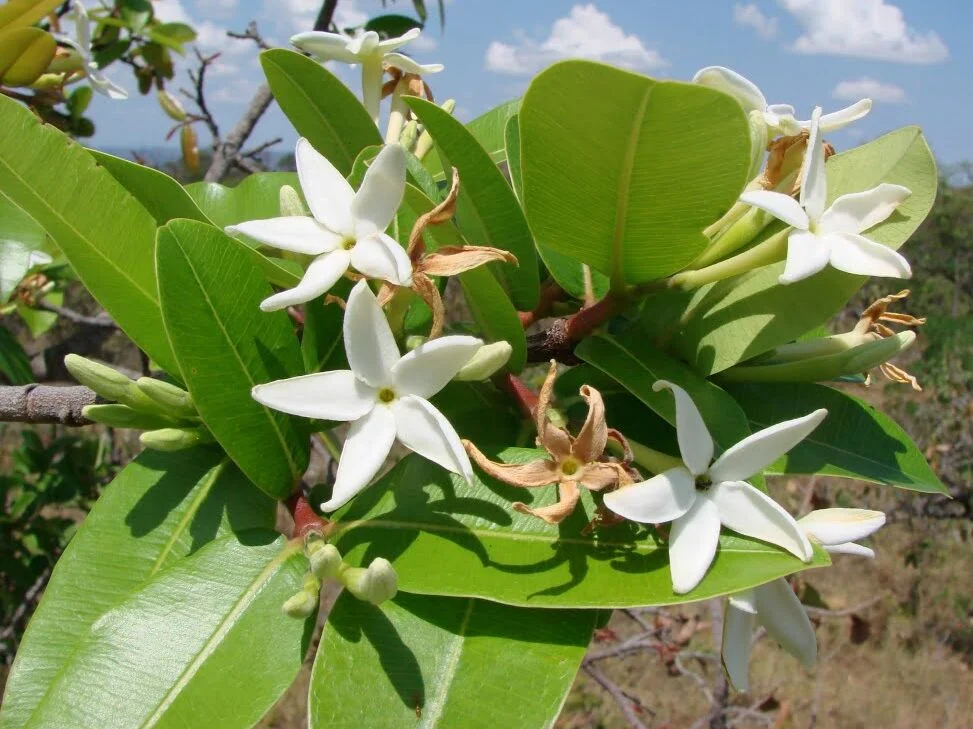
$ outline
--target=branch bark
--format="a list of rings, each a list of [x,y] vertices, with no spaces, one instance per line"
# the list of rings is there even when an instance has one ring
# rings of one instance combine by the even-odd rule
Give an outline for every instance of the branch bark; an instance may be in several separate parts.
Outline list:
[[[225,176],[235,161],[241,149],[253,131],[256,125],[273,100],[271,90],[267,84],[261,84],[252,98],[245,112],[233,127],[224,140],[217,145],[212,162],[204,177],[206,182],[218,182]]]
[[[34,424],[50,423],[71,426],[80,426],[90,424],[89,420],[82,415],[83,408],[96,402],[96,394],[85,386],[56,386],[32,384],[24,386],[0,386],[0,422],[20,422]]]

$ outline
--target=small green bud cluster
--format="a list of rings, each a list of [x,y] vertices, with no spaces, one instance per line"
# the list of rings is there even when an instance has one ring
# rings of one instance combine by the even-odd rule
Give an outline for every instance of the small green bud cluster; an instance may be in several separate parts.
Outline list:
[[[397,592],[397,576],[393,567],[385,558],[375,558],[367,568],[353,567],[344,562],[341,555],[335,546],[316,536],[311,536],[306,543],[305,552],[309,562],[309,569],[304,578],[302,589],[290,597],[282,606],[282,612],[289,616],[301,619],[307,618],[317,611],[322,583],[328,579],[337,580],[352,594],[359,599],[377,605],[395,596]]]
[[[101,397],[114,402],[86,406],[81,413],[89,420],[118,428],[130,428],[144,430],[139,441],[146,447],[163,451],[178,451],[213,441],[212,435],[202,423],[189,393],[176,385],[144,376],[135,381],[107,366],[71,353],[65,359],[66,368],[78,382],[88,387]]]

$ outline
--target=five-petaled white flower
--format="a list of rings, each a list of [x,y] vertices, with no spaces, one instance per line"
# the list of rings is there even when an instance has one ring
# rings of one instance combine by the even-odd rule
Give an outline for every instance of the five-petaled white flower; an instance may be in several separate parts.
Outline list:
[[[787,104],[768,104],[763,94],[755,84],[743,76],[727,68],[719,66],[712,66],[701,69],[693,78],[692,82],[718,90],[734,97],[749,115],[757,114],[763,121],[771,135],[781,134],[791,136],[810,129],[811,121],[797,121],[794,107]],[[872,104],[870,99],[865,98],[841,110],[822,116],[821,127],[824,132],[835,131],[869,114]]]
[[[772,582],[730,597],[725,618],[722,645],[723,662],[732,684],[739,690],[748,691],[748,674],[753,630],[758,622],[786,650],[797,658],[808,668],[812,667],[816,659],[817,647],[815,633],[804,608],[785,579],[781,578]],[[857,509],[832,508],[813,511],[798,521],[799,526],[811,539],[820,543],[829,552],[874,557],[874,551],[853,542],[873,533],[885,523],[885,516],[882,512]]]
[[[713,462],[714,442],[696,406],[686,391],[670,382],[658,380],[652,388],[657,391],[667,387],[675,397],[677,441],[684,465],[663,472],[646,481],[621,488],[605,495],[604,504],[618,515],[637,522],[652,524],[672,522],[668,548],[673,589],[678,594],[689,592],[700,583],[715,556],[721,524],[741,534],[776,544],[805,561],[809,561],[814,553],[810,543],[791,515],[768,496],[745,481],[784,454],[807,436],[827,415],[827,410],[819,409],[806,416],[776,424],[749,436],[727,450]]]
[[[414,28],[396,38],[391,38],[383,41],[375,31],[367,31],[354,37],[334,33],[315,31],[302,33],[292,36],[290,40],[293,45],[323,62],[336,61],[352,64],[361,64],[363,103],[374,121],[378,123],[382,83],[383,65],[395,67],[407,73],[419,75],[440,72],[444,67],[440,64],[421,65],[396,50],[420,36],[420,29]]]
[[[788,195],[771,191],[758,190],[744,193],[740,198],[742,202],[764,210],[795,228],[788,236],[785,270],[779,278],[780,284],[790,284],[812,276],[830,265],[839,270],[853,274],[903,278],[912,276],[909,262],[893,249],[864,237],[861,233],[886,220],[912,192],[901,185],[883,183],[867,191],[839,196],[826,210],[827,185],[823,144],[820,135],[821,110],[818,106],[813,113],[811,130],[801,179],[800,202]]]
[[[394,217],[403,197],[405,187],[406,161],[403,149],[397,144],[384,147],[366,172],[360,188],[356,193],[338,170],[302,137],[297,143],[296,162],[300,183],[313,216],[290,216],[245,222],[225,228],[228,233],[242,233],[258,241],[284,250],[315,256],[297,287],[272,295],[261,303],[261,310],[271,311],[309,301],[325,293],[352,267],[364,276],[382,279],[401,286],[410,286],[412,281],[412,264],[402,247],[384,232]]]
[[[92,88],[100,93],[113,99],[128,99],[127,91],[114,83],[100,70],[92,55],[90,37],[89,19],[85,8],[79,0],[72,0],[71,9],[75,25],[75,39],[70,38],[59,34],[55,36],[57,40],[68,45],[76,51],[81,57],[87,77]]]
[[[343,325],[345,350],[351,369],[312,374],[254,386],[252,393],[255,399],[266,406],[291,414],[317,419],[352,422],[339,462],[332,498],[321,506],[327,512],[337,509],[366,487],[381,467],[396,439],[409,449],[468,480],[473,479],[470,462],[458,435],[450,423],[427,399],[441,390],[482,346],[481,339],[468,336],[448,336],[431,340],[401,357],[384,313],[365,281],[359,281],[348,298]]]

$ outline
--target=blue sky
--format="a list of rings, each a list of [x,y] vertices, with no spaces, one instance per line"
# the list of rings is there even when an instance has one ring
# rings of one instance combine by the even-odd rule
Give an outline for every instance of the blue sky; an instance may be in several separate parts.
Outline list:
[[[407,49],[420,61],[445,63],[445,72],[429,78],[437,99],[457,98],[457,115],[466,120],[503,101],[521,94],[535,71],[562,57],[583,56],[629,67],[652,76],[688,80],[701,66],[726,65],[758,83],[770,103],[792,103],[804,119],[816,103],[831,111],[868,95],[876,101],[871,115],[831,139],[842,149],[906,124],[922,125],[937,157],[944,163],[973,159],[973,138],[968,120],[973,98],[973,53],[968,42],[973,25],[973,3],[957,0],[696,0],[598,0],[594,3],[554,0],[448,0],[445,31],[441,33],[435,15],[435,0],[426,0],[433,15],[422,38]],[[156,0],[157,13],[164,19],[190,21],[200,30],[199,46],[223,54],[211,77],[210,104],[225,131],[235,122],[261,77],[254,44],[225,38],[225,29],[242,30],[253,19],[270,42],[284,46],[292,33],[311,28],[320,0]],[[97,125],[96,146],[138,148],[161,145],[168,126],[153,97],[133,95],[128,101],[113,102],[98,96],[90,113]],[[338,0],[338,21],[351,25],[382,12],[381,0]],[[289,147],[296,136],[276,108],[263,119],[252,141],[282,136]],[[127,68],[112,69],[111,77],[134,93],[134,84]],[[340,68],[335,71],[357,91],[357,77],[353,69]],[[411,13],[411,0],[396,0],[387,12]],[[187,60],[179,66],[173,90],[186,85]],[[200,128],[201,145],[208,141]]]

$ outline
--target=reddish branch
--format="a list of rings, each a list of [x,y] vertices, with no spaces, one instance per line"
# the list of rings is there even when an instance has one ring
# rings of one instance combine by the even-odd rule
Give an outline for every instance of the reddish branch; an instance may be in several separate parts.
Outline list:
[[[301,491],[291,496],[286,503],[288,510],[294,521],[293,538],[304,538],[313,533],[322,534],[326,531],[327,522],[314,511],[307,500],[302,487]]]
[[[604,298],[592,305],[584,308],[570,316],[556,319],[547,330],[527,336],[527,361],[532,363],[543,362],[554,359],[566,364],[573,364],[577,362],[573,351],[576,344],[603,324],[621,309],[624,304],[624,300],[609,293]]]

